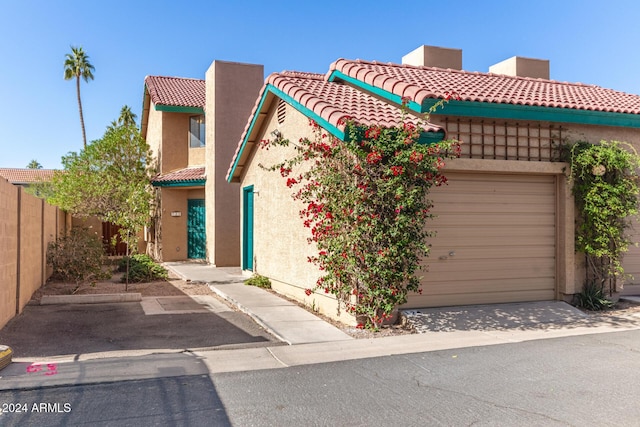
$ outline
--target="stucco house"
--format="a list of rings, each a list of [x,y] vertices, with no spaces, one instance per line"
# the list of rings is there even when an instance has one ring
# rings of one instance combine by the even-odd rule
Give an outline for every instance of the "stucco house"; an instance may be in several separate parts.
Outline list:
[[[564,141],[621,140],[640,148],[640,97],[596,86],[550,80],[548,60],[514,57],[493,66],[486,72],[462,71],[462,50],[422,46],[402,58],[402,64],[339,59],[332,64],[326,74],[287,72],[271,74],[264,83],[228,170],[227,181],[239,184],[242,228],[241,259],[243,269],[269,277],[276,291],[310,304],[329,315],[335,315],[335,301],[323,294],[305,295],[304,289],[313,287],[320,272],[305,259],[314,252],[298,214],[300,208],[280,176],[259,166],[277,163],[290,154],[285,148],[265,150],[258,148],[259,142],[278,135],[291,141],[312,136],[308,123],[310,118],[335,137],[345,138],[340,119],[349,116],[364,124],[392,125],[398,122],[402,98],[408,99],[409,114],[419,118],[448,93],[461,96],[431,116],[428,131],[435,141],[450,137],[463,141],[462,157],[448,162],[444,170],[450,184],[433,190],[435,220],[428,226],[437,232],[422,280],[423,295],[411,295],[404,308],[546,300],[568,300],[580,290],[584,271],[582,257],[574,251],[574,201],[565,172],[566,164],[559,161],[554,147]],[[634,247],[625,257],[624,268],[637,278],[625,284],[625,292],[638,293],[640,278],[640,251]]]
[[[227,167],[264,77],[262,65],[214,61],[206,73],[205,79],[151,76],[145,78],[141,131],[155,157],[157,174],[152,182],[156,192],[156,203],[153,224],[147,233],[147,252],[160,261],[176,261],[192,259],[204,260],[216,266],[239,266],[239,192],[236,185],[230,185],[224,180]]]

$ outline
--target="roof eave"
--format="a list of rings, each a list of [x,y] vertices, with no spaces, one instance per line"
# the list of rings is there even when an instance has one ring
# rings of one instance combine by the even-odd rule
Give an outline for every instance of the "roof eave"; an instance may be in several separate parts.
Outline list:
[[[206,185],[206,179],[200,179],[198,180],[188,180],[190,181],[178,180],[156,181],[152,181],[152,186],[155,187],[201,187]]]
[[[308,118],[313,120],[326,130],[332,135],[342,140],[346,138],[345,131],[332,124],[310,109],[306,107],[289,95],[272,85],[267,83],[256,111],[250,119],[251,123],[245,137],[242,142],[238,154],[235,159],[227,176],[227,182],[239,182],[243,166],[240,166],[240,161],[248,156],[254,145],[259,126],[256,126],[257,121],[260,114],[264,114],[263,110],[266,105],[270,105],[270,102],[265,102],[275,96],[282,99]],[[249,151],[245,153],[249,144]]]
[[[451,100],[444,107],[445,114],[453,116],[536,121],[582,124],[618,127],[640,128],[640,115],[636,114],[589,110],[514,104]],[[401,106],[403,101],[401,96],[349,76],[335,69],[328,77],[329,81],[341,80],[356,87]],[[443,98],[423,98],[420,103],[413,100],[405,101],[408,108],[414,112],[422,114],[429,113],[432,106]],[[440,111],[435,114],[442,114]]]

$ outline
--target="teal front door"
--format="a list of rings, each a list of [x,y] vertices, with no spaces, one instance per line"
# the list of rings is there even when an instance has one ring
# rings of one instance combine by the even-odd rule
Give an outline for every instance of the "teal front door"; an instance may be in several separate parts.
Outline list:
[[[243,233],[242,256],[242,268],[245,270],[249,270],[253,271],[253,232],[254,210],[254,197],[253,186],[243,188]]]
[[[191,259],[202,259],[206,258],[206,252],[205,201],[204,199],[188,199],[187,225],[188,245],[187,256]]]

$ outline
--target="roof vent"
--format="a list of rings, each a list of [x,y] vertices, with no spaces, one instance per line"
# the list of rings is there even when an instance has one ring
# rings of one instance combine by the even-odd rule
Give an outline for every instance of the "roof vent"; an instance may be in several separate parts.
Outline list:
[[[455,49],[423,45],[402,57],[402,64],[418,66],[425,66],[441,68],[446,68],[460,70],[462,69],[462,49]]]
[[[277,107],[277,120],[278,124],[282,125],[285,121],[286,117],[286,105],[287,105],[285,101],[281,99],[279,99]]]
[[[548,60],[529,58],[515,56],[489,67],[489,72],[492,73],[513,76],[536,78],[545,79],[550,79],[550,65]]]

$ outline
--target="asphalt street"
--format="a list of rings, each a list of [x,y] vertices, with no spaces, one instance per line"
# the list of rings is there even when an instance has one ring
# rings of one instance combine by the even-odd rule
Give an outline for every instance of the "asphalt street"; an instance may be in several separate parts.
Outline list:
[[[68,385],[0,391],[0,404],[25,404],[26,411],[18,413],[14,410],[0,415],[0,425],[74,425],[153,426],[157,425],[200,426],[371,426],[376,425],[433,426],[639,426],[640,412],[637,397],[640,393],[640,329],[622,332],[593,334],[479,347],[471,347],[265,370],[212,374],[208,375],[197,359],[187,355],[149,355],[145,360],[174,367],[165,377],[119,380],[72,386]],[[117,364],[130,365],[130,358],[110,359],[109,369],[117,370]],[[35,411],[41,403],[50,403],[51,412]],[[100,369],[107,362],[96,360],[90,366]]]

